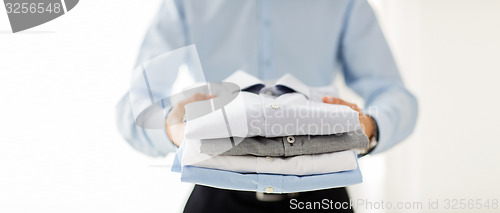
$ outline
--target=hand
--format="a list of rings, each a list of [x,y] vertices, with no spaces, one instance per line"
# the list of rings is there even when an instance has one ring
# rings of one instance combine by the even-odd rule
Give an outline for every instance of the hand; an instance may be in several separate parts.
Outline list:
[[[348,106],[359,113],[359,118],[360,124],[363,130],[369,139],[370,138],[371,138],[375,129],[375,125],[374,127],[375,121],[369,116],[365,115],[357,105],[349,102],[347,102],[339,98],[335,97],[324,96],[326,97],[323,97],[323,102],[326,103],[333,104],[344,105]]]
[[[190,97],[181,101],[175,106],[172,109],[169,113],[166,120],[166,128],[167,134],[170,139],[175,145],[180,146],[184,138],[184,132],[185,124],[183,121],[185,113],[185,108],[183,107],[187,104],[198,101],[207,100],[215,96],[211,96],[204,94],[198,93]]]

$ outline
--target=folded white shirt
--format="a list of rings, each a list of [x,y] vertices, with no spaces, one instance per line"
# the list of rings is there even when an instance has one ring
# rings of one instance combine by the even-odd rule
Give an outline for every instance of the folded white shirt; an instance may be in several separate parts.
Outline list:
[[[290,75],[286,75],[273,86],[279,89],[285,88],[291,92],[275,96],[267,92],[254,93],[244,90],[252,87],[264,87],[263,83],[256,82],[252,83],[243,83],[235,82],[242,90],[233,101],[219,109],[202,116],[192,116],[208,106],[212,103],[223,102],[216,97],[211,100],[195,102],[185,105],[186,117],[197,117],[193,119],[188,119],[185,137],[189,139],[207,139],[237,137],[243,138],[256,136],[275,137],[294,135],[328,135],[353,131],[361,128],[359,124],[359,113],[344,105],[327,104],[309,99],[310,93],[309,88]]]
[[[185,140],[186,145],[182,159],[182,165],[190,165],[200,167],[224,170],[246,173],[264,173],[273,174],[296,175],[309,175],[329,173],[353,170],[357,168],[356,154],[354,150],[350,150],[323,154],[309,155],[304,155],[292,157],[267,157],[245,156],[213,156],[201,153],[199,148],[201,144],[199,140]]]

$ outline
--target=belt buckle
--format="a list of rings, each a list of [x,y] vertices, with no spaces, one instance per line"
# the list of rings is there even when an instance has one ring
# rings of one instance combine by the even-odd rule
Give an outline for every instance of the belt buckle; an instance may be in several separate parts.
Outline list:
[[[260,201],[269,202],[273,202],[285,200],[287,198],[292,198],[297,197],[299,193],[293,193],[279,194],[275,194],[260,192],[256,192],[256,199]]]

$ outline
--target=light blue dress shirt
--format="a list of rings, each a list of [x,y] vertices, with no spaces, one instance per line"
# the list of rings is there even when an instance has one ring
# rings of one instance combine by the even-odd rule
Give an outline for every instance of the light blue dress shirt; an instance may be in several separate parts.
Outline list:
[[[209,186],[219,188],[246,191],[266,192],[266,189],[271,188],[273,193],[290,193],[317,190],[347,186],[362,183],[362,177],[359,166],[354,170],[332,173],[302,176],[288,175],[267,174],[247,173],[247,174],[229,171],[196,167],[194,166],[182,166],[181,161],[184,148],[183,144],[177,153],[172,167],[172,171],[181,173],[181,181]]]
[[[417,102],[414,96],[405,88],[390,50],[378,24],[374,13],[366,0],[255,0],[216,0],[212,1],[192,0],[167,0],[161,7],[156,18],[146,35],[137,61],[138,65],[160,54],[191,44],[196,44],[206,81],[220,81],[237,70],[243,70],[263,80],[273,80],[286,73],[290,73],[309,86],[325,86],[331,84],[339,72],[343,72],[347,86],[351,88],[365,100],[366,108],[377,110],[367,112],[377,121],[379,132],[379,143],[372,153],[380,153],[390,148],[405,138],[413,131],[417,117]],[[176,151],[176,147],[171,143],[163,130],[144,129],[135,125],[129,97],[127,93],[119,103],[117,109],[117,121],[120,132],[135,149],[152,156],[164,156],[169,152]]]

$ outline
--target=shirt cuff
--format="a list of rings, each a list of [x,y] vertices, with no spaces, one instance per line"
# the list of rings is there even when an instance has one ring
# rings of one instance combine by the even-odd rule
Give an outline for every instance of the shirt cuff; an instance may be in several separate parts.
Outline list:
[[[178,148],[170,139],[166,131],[166,122],[162,123],[164,124],[162,129],[147,129],[143,128],[143,130],[144,134],[147,138],[157,150],[162,150],[160,154],[165,155],[169,152],[174,152],[178,150]],[[169,112],[171,111],[172,107],[173,106],[167,106],[164,110],[164,121],[166,121]]]
[[[389,106],[383,105],[378,105],[376,106],[372,106],[369,108],[377,110],[370,110],[367,114],[373,118],[377,126],[378,132],[378,140],[377,144],[374,149],[367,154],[375,154],[380,153],[386,150],[390,147],[391,139],[394,133],[394,117],[391,117],[390,110]]]

